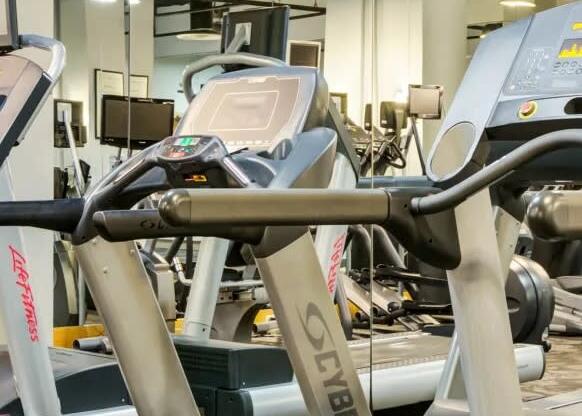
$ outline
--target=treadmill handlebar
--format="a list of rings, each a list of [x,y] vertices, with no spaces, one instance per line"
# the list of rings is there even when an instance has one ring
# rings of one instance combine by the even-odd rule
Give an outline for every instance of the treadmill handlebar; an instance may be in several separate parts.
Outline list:
[[[425,215],[437,213],[455,207],[476,193],[494,184],[512,173],[518,168],[544,154],[564,148],[582,147],[582,129],[568,129],[549,133],[529,141],[461,182],[437,194],[414,198],[411,205],[412,213],[418,215]]]
[[[0,226],[26,226],[67,233],[72,233],[80,220],[83,213],[84,203],[84,199],[60,199],[56,200],[36,201],[20,201],[0,202]]]
[[[175,226],[200,225],[225,225],[254,226],[258,225],[277,226],[340,224],[370,224],[383,223],[388,219],[390,208],[390,201],[386,192],[380,189],[374,190],[273,189],[179,189],[166,192],[159,205],[159,211],[163,219]]]
[[[411,200],[417,196],[431,194],[439,190],[431,188],[384,189],[352,190],[313,189],[209,189],[195,190],[181,189],[168,191],[161,200],[158,207],[161,217],[173,226],[246,227],[325,225],[342,224],[378,224],[384,227],[409,251],[423,261],[436,267],[452,269],[460,263],[460,251],[453,209],[430,215],[413,216],[410,209]]]
[[[237,53],[228,53],[208,56],[198,60],[186,67],[182,75],[182,85],[187,101],[191,102],[195,95],[192,88],[192,79],[194,75],[208,68],[219,65],[243,65],[253,67],[280,67],[287,66],[286,62],[270,57],[247,53],[239,52]]]
[[[52,38],[33,34],[25,34],[20,36],[20,44],[24,47],[33,47],[51,52],[51,62],[46,72],[54,83],[58,80],[62,73],[66,62],[66,50],[63,44],[59,41]]]
[[[212,236],[258,245],[263,235],[265,227],[242,227],[195,225],[176,227],[170,225],[163,220],[157,210],[138,209],[140,210],[122,210],[100,211],[93,214],[93,223],[102,237],[108,241],[115,242],[142,239],[149,239],[171,237],[185,237],[194,235],[199,237]]]

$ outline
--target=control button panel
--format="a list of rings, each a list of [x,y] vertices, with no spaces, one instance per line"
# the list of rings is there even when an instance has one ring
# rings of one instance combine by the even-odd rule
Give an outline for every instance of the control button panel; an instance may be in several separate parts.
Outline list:
[[[183,159],[196,156],[201,153],[212,140],[212,137],[204,136],[177,136],[165,139],[161,146],[160,152],[160,156],[166,159]]]
[[[526,57],[522,62],[515,75],[509,88],[510,92],[526,92],[538,90],[544,74],[551,64],[551,58],[550,51],[546,48],[536,48],[530,50]]]

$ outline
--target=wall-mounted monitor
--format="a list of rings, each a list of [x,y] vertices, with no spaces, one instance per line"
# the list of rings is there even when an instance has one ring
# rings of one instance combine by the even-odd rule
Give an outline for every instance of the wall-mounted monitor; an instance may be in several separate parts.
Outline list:
[[[122,96],[104,95],[102,101],[101,134],[101,143],[121,147],[127,147],[128,135],[128,109],[131,108],[131,149],[142,149],[173,134],[174,110],[174,101],[163,99],[148,99],[132,98],[130,103],[127,97]]]
[[[19,48],[19,38],[17,21],[16,0],[0,0],[0,53],[6,53]]]
[[[443,87],[436,85],[409,85],[409,113],[411,117],[422,119],[440,119],[442,116],[442,109]]]
[[[221,48],[223,53],[232,41],[240,26],[245,26],[247,30],[248,41],[239,52],[246,52],[271,57],[282,60],[285,60],[288,33],[289,11],[289,6],[283,6],[279,7],[270,7],[226,13],[223,20]]]
[[[321,43],[312,41],[296,41],[289,41],[287,51],[287,63],[292,66],[301,66],[317,68],[320,68],[321,52]]]

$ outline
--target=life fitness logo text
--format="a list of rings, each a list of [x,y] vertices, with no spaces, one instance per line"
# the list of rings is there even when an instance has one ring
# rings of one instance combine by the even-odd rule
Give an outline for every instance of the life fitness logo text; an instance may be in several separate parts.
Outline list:
[[[341,265],[341,261],[343,256],[343,251],[346,237],[346,233],[340,235],[333,245],[332,250],[333,248],[332,254],[330,260],[330,266],[328,271],[327,282],[328,292],[332,295],[335,291],[338,273]]]
[[[314,302],[309,302],[306,306],[304,313],[302,313],[298,310],[305,335],[315,351],[313,358],[316,368],[322,379],[322,384],[326,391],[328,400],[333,412],[333,416],[357,416],[357,411],[354,405],[353,395],[344,374],[339,357],[334,344],[329,328],[319,307]]]
[[[21,298],[21,303],[25,313],[30,339],[33,343],[39,341],[38,328],[38,324],[35,305],[31,286],[29,282],[29,274],[26,269],[26,260],[22,254],[17,249],[10,245],[8,247],[11,254],[11,263],[12,271],[16,273],[16,284],[22,289]]]

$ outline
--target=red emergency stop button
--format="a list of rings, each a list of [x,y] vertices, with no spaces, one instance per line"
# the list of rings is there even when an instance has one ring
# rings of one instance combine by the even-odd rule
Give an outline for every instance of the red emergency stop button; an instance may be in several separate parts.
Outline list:
[[[518,114],[520,119],[527,119],[531,117],[537,112],[538,108],[538,103],[535,101],[529,101],[522,104],[521,105],[519,109],[519,113]]]

